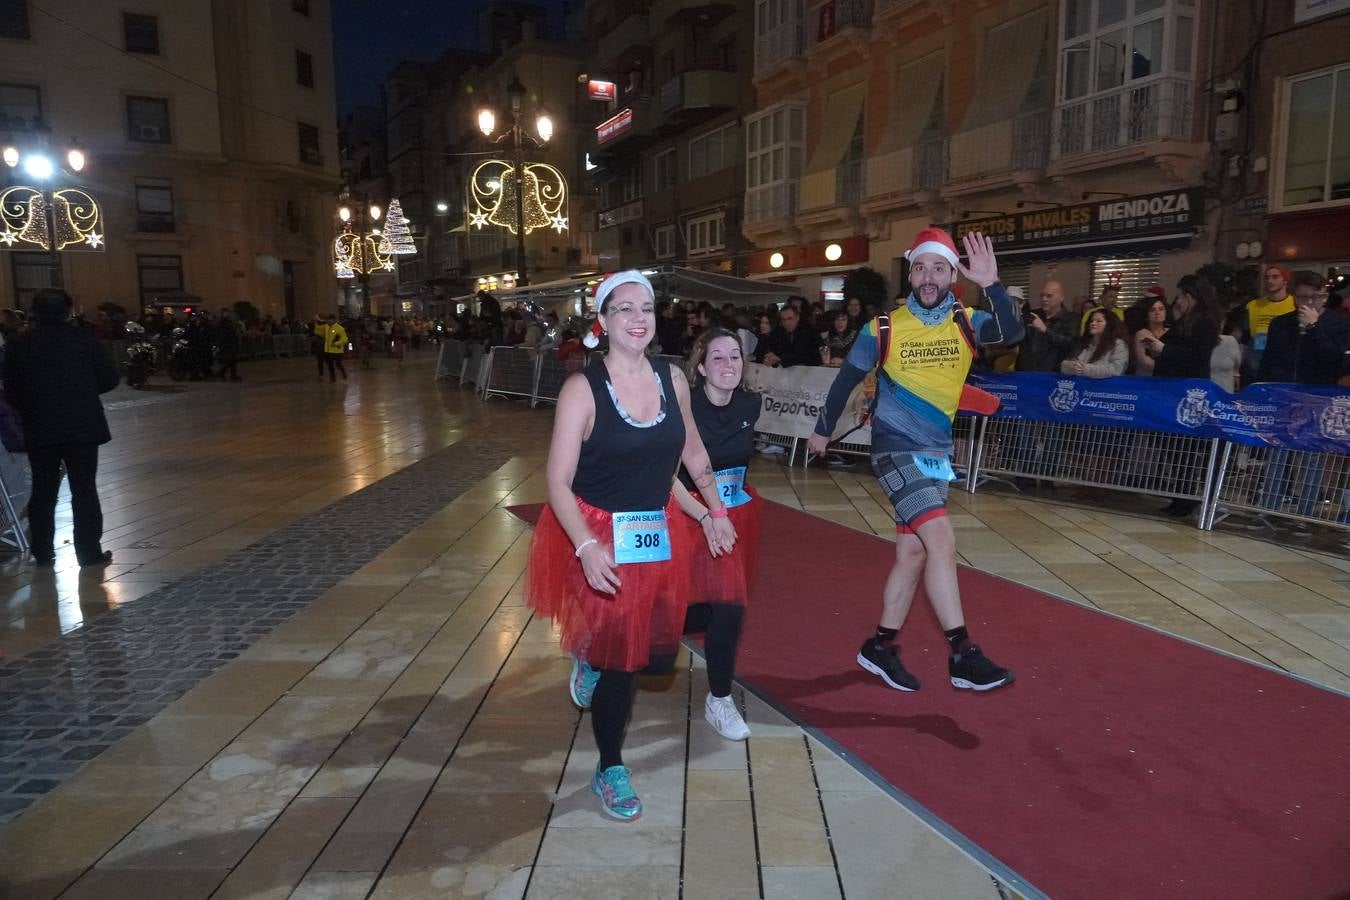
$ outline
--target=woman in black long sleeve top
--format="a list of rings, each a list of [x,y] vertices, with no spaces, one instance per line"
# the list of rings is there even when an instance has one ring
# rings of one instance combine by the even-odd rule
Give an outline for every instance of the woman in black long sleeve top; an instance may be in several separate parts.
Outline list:
[[[1179,294],[1171,310],[1176,322],[1159,341],[1151,341],[1145,345],[1145,351],[1156,360],[1152,377],[1210,379],[1211,355],[1220,338],[1220,314],[1215,290],[1205,278],[1187,274],[1178,284]]]

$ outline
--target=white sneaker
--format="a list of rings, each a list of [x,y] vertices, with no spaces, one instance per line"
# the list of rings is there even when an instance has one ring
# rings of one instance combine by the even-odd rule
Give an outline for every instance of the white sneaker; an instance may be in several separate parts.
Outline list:
[[[726,739],[734,741],[744,741],[752,734],[731,697],[718,698],[708,694],[705,704],[705,719]]]

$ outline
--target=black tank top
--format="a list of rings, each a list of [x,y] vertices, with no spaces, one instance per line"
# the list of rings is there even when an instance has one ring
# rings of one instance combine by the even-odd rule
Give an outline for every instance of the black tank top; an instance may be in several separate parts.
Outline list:
[[[761,411],[761,395],[756,393],[737,388],[726,407],[713,404],[702,387],[694,386],[691,388],[692,414],[714,471],[735,467],[748,466],[753,450],[755,425]],[[678,475],[690,493],[697,493],[694,483],[687,470],[682,465]]]
[[[667,364],[653,365],[663,396],[659,414],[649,423],[635,423],[619,410],[603,360],[596,359],[583,371],[593,394],[595,420],[590,436],[582,443],[577,469],[572,482],[572,491],[588,504],[610,512],[652,510],[664,508],[670,496],[672,482],[685,442],[684,423]]]

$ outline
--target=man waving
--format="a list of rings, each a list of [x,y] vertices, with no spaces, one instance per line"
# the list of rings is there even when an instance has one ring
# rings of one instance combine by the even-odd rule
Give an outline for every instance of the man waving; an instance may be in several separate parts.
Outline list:
[[[894,510],[897,524],[896,559],[884,588],[882,616],[877,631],[862,644],[856,662],[897,690],[915,691],[920,681],[901,664],[897,639],[921,578],[950,646],[949,673],[954,687],[985,692],[1012,682],[1014,673],[994,663],[970,640],[963,616],[955,559],[955,538],[946,510],[953,446],[951,428],[963,385],[978,345],[1017,342],[1024,329],[1012,300],[1000,282],[991,242],[978,232],[962,238],[969,265],[962,265],[951,237],[940,228],[921,229],[909,252],[911,294],[891,316],[874,319],[863,328],[830,390],[825,408],[807,445],[814,453],[823,453],[853,389],[875,368],[878,377],[876,410],[872,419],[871,465]],[[992,303],[992,315],[975,330],[951,290],[959,273],[980,286]]]

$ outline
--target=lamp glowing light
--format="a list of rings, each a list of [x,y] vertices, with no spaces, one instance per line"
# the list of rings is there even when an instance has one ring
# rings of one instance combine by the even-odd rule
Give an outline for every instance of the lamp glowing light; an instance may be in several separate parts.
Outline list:
[[[774,252],[769,259],[769,263],[771,267],[777,269],[782,267],[785,262],[785,256],[780,252]]]
[[[352,213],[350,209],[346,205],[338,207],[338,215],[341,221],[346,222],[350,221]]]
[[[46,180],[54,174],[54,166],[50,158],[39,154],[34,154],[24,158],[24,170],[31,177],[38,180]]]
[[[485,137],[490,137],[495,130],[496,125],[494,112],[490,109],[481,109],[478,114],[478,127]]]
[[[69,167],[73,172],[79,172],[83,170],[86,162],[86,158],[83,152],[77,148],[73,148],[68,151],[66,159]]]
[[[382,210],[378,205],[372,204],[368,211],[370,217],[372,221],[378,221],[382,214]]]
[[[447,203],[443,202],[437,202],[436,207],[437,211],[442,213],[447,212],[449,208]]]
[[[842,255],[842,247],[837,243],[831,243],[826,247],[824,252],[826,259],[833,262],[839,260]]]
[[[536,121],[536,125],[537,131],[541,140],[546,143],[550,141],[553,135],[554,127],[551,118],[546,115],[540,115]]]
[[[18,149],[13,146],[7,146],[3,148],[3,162],[12,169],[18,165],[20,156]]]

